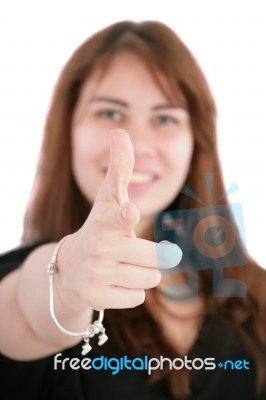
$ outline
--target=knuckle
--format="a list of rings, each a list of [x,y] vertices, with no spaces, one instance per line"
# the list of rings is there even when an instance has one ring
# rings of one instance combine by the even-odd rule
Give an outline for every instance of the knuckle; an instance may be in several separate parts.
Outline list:
[[[142,304],[143,302],[144,304],[145,298],[145,291],[143,290],[137,290],[139,291],[135,291],[133,298],[133,305],[134,303],[133,307],[135,307]]]
[[[91,283],[95,283],[97,281],[98,273],[97,263],[93,262],[93,264],[92,262],[88,269],[88,280],[91,286]]]
[[[145,282],[145,288],[151,288],[155,287],[160,283],[161,279],[161,272],[157,269],[152,269],[148,270]]]
[[[160,283],[161,279],[161,272],[157,269],[156,268],[153,272],[152,277],[152,284],[153,286],[151,287],[155,287]]]
[[[102,245],[99,240],[98,240],[95,239],[88,242],[88,246],[87,249],[89,253],[92,257],[97,257],[101,255],[103,246]]]
[[[90,256],[94,258],[105,257],[109,257],[110,253],[110,249],[106,240],[103,240],[103,237],[100,237],[94,236],[94,239],[88,242],[87,249],[88,252]]]

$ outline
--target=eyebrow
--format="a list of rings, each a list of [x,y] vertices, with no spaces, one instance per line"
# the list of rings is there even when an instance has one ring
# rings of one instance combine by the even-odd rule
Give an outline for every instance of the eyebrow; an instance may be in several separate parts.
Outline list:
[[[95,97],[90,100],[89,103],[98,102],[109,102],[114,103],[120,105],[124,107],[129,107],[129,104],[124,101],[117,99],[109,97]]]
[[[128,108],[129,106],[130,105],[126,102],[122,100],[110,97],[95,97],[90,100],[89,103],[100,102],[107,102],[117,104],[123,107]],[[181,105],[180,106],[176,105],[168,104],[157,104],[159,105],[154,105],[151,110],[169,109],[169,108],[174,109],[185,109],[185,107]]]

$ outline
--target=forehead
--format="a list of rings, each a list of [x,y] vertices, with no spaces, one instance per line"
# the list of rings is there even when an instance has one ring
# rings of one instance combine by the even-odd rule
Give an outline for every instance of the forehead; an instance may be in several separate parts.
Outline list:
[[[171,104],[181,106],[179,107],[187,108],[186,98],[178,86],[174,90],[168,79],[159,69],[159,67],[147,62],[140,56],[128,51],[124,51],[115,55],[102,64],[98,65],[91,73],[83,83],[76,106],[76,110],[75,114],[79,114],[84,102],[96,93],[102,95],[110,94],[114,93],[118,95],[129,97],[133,92],[136,97],[139,90],[140,101],[143,100],[143,92],[146,98],[152,100],[153,96],[159,98],[168,100]]]
[[[150,70],[148,65],[139,57],[129,52],[124,52],[116,55],[109,60],[107,64],[97,68],[94,71],[87,79],[83,85],[83,90],[86,91],[86,87],[91,91],[95,88],[97,89],[102,88],[108,90],[120,91],[125,92],[132,90],[136,90],[137,87],[142,86],[143,90],[143,85],[149,91],[162,92],[161,88],[157,80],[163,80],[162,75],[159,79],[160,74],[158,70],[154,71]],[[158,75],[158,79],[154,77]]]

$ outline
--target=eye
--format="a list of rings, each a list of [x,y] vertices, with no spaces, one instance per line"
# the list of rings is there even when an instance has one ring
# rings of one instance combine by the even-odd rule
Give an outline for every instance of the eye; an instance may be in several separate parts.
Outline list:
[[[171,116],[167,115],[160,115],[156,117],[155,118],[155,123],[158,125],[174,125],[178,124],[178,123],[177,119]]]
[[[122,113],[120,111],[114,110],[101,110],[103,111],[99,111],[98,114],[101,118],[114,121],[121,121],[122,117]]]

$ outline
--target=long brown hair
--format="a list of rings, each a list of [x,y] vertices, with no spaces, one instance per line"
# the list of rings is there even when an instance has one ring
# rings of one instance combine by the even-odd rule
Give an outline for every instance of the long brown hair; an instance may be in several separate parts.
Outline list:
[[[71,168],[71,141],[70,136],[72,114],[84,81],[99,67],[106,69],[115,54],[124,50],[133,52],[145,62],[156,82],[172,101],[177,101],[177,93],[182,93],[185,97],[190,115],[194,139],[194,151],[190,170],[185,184],[199,197],[205,199],[204,173],[209,172],[213,173],[215,178],[212,190],[213,199],[217,199],[225,190],[216,144],[216,109],[213,97],[205,77],[197,62],[186,46],[170,28],[160,22],[152,21],[137,22],[123,21],[112,25],[96,33],[79,47],[64,66],[55,88],[47,116],[37,172],[25,216],[22,244],[27,244],[45,241],[57,241],[66,235],[79,229],[89,214],[91,206],[81,193],[74,180]],[[266,272],[249,257],[244,266],[233,267],[224,272],[227,277],[233,277],[246,283],[248,290],[247,296],[237,298],[212,296],[212,277],[209,271],[203,271],[200,277],[201,291],[205,299],[206,307],[205,312],[217,316],[234,330],[248,351],[257,362],[257,388],[262,387],[265,372],[263,359],[261,353],[266,344],[265,299],[263,288]],[[179,354],[171,349],[162,335],[156,335],[150,327],[157,326],[152,316],[144,305],[132,310],[109,310],[108,316],[116,325],[116,332],[124,333],[124,339],[136,353],[141,351],[152,356],[168,353]],[[156,378],[164,378],[168,383],[170,390],[175,398],[185,398],[189,393],[190,374],[187,370],[181,373],[160,371]],[[201,206],[196,199],[180,194],[168,208],[174,210],[197,208]],[[161,73],[166,79],[168,86],[160,79]],[[222,202],[225,207],[228,203],[225,197]]]

